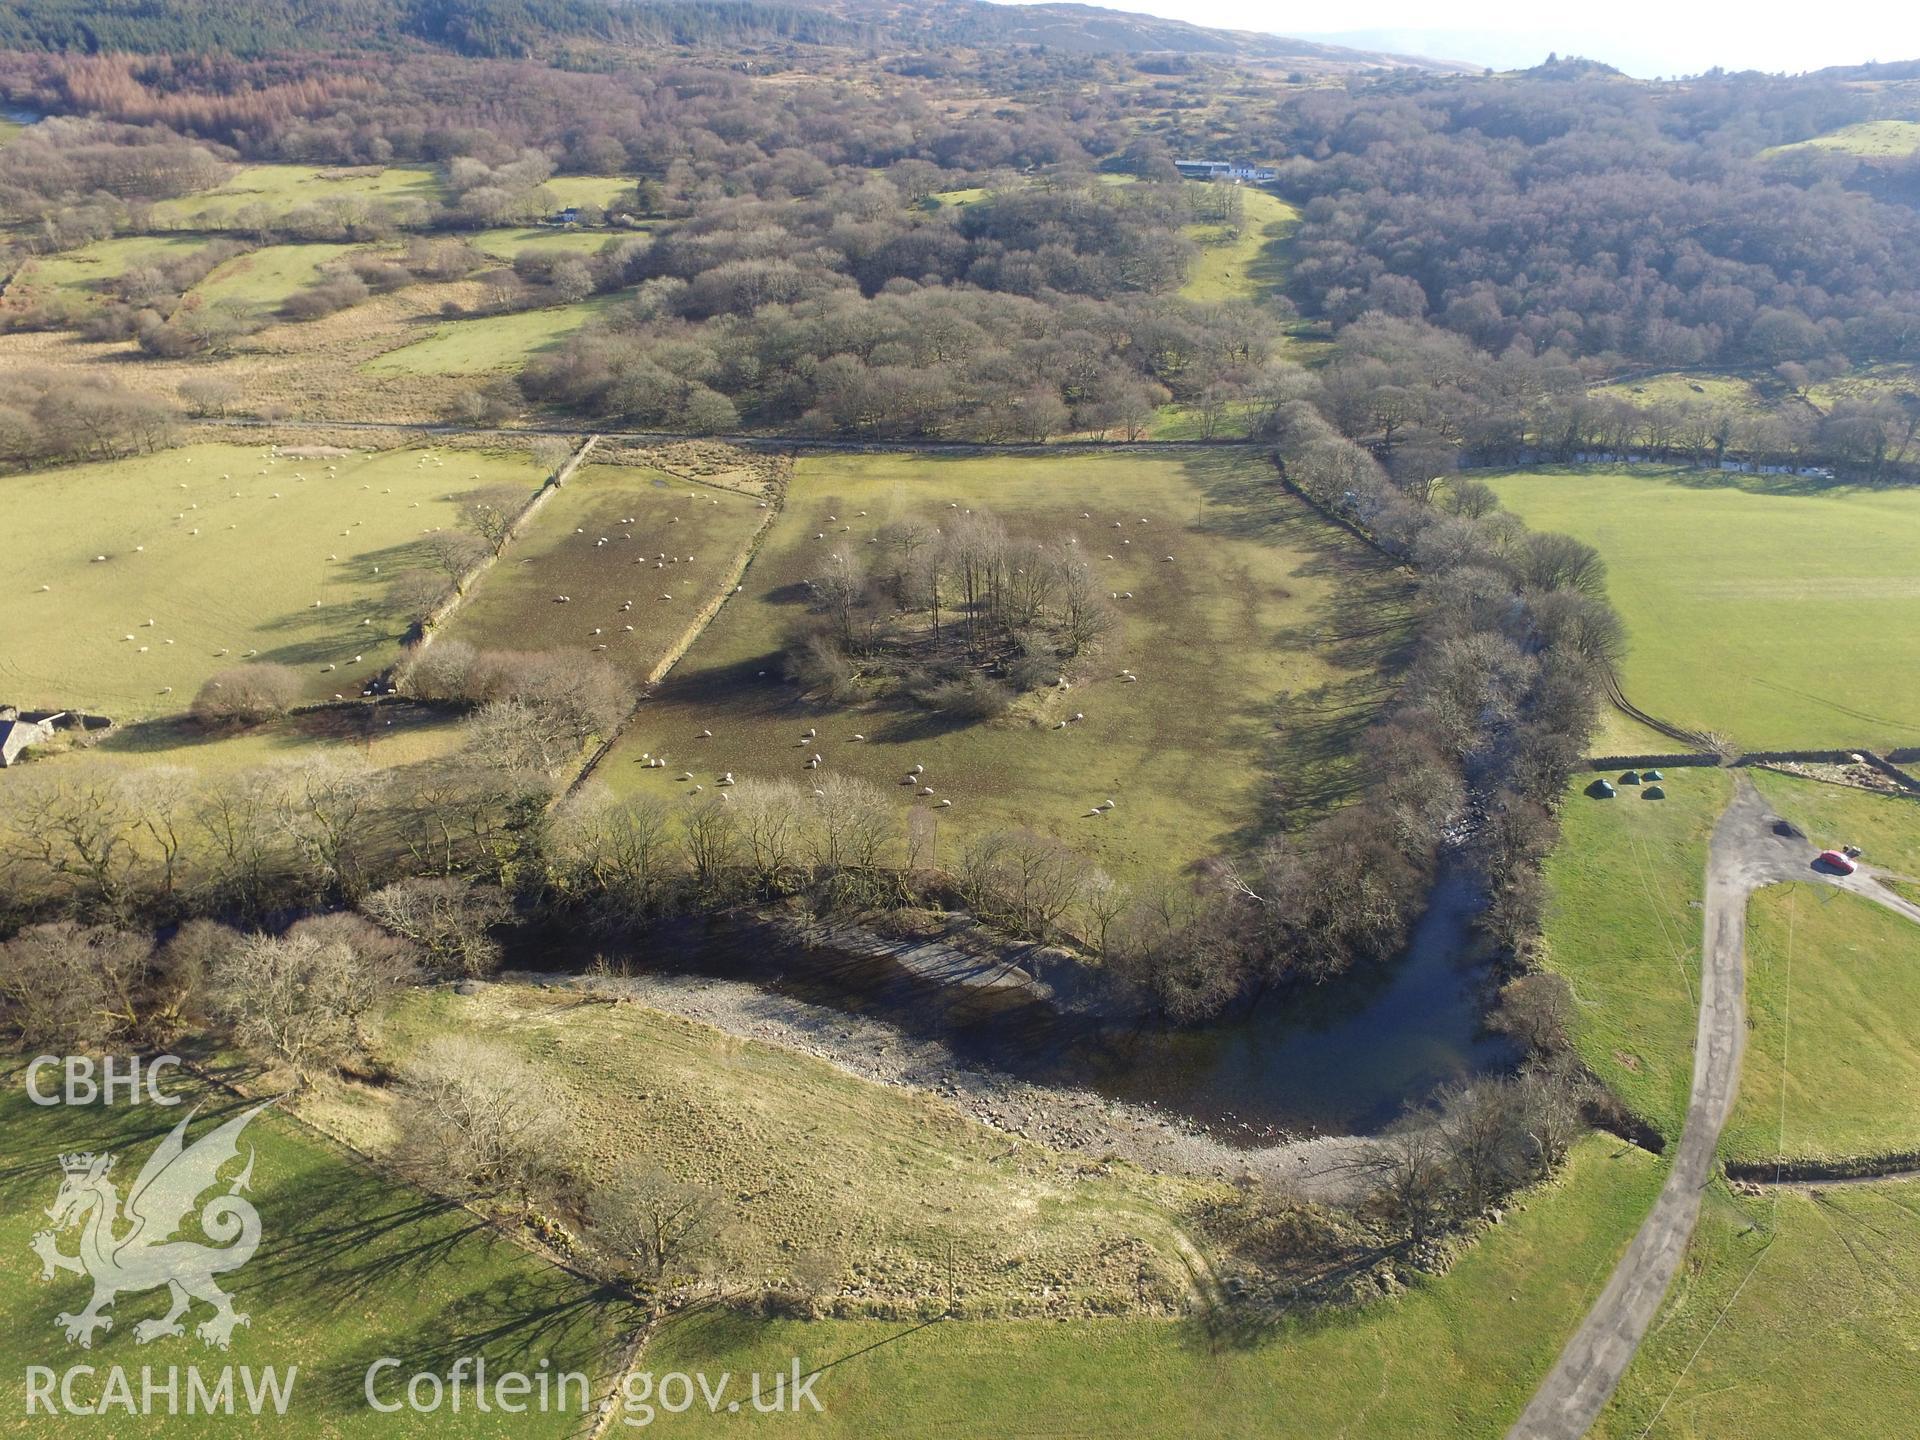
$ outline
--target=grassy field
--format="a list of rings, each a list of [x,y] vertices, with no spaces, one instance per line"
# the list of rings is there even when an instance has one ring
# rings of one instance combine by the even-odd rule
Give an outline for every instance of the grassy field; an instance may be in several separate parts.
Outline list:
[[[487,649],[607,651],[607,658],[637,678],[645,677],[681,639],[699,612],[732,573],[737,556],[766,513],[752,497],[706,486],[690,486],[649,467],[588,464],[550,499],[441,633]],[[554,603],[557,593],[569,596],[568,604]]]
[[[1690,1087],[1695,1029],[1707,839],[1731,792],[1728,773],[1712,767],[1668,770],[1665,801],[1644,801],[1635,787],[1621,786],[1616,799],[1594,799],[1584,791],[1592,776],[1579,774],[1562,814],[1563,838],[1546,865],[1550,896],[1545,923],[1546,965],[1570,981],[1576,1000],[1575,1042],[1581,1058],[1635,1111],[1671,1138],[1679,1135]]]
[[[236,300],[275,310],[295,293],[310,286],[319,278],[322,268],[359,248],[353,245],[316,243],[272,246],[237,257],[218,267],[194,292],[207,301]]]
[[[1785,1158],[1833,1159],[1920,1151],[1920,926],[1864,899],[1810,883],[1766,888],[1749,905],[1747,992],[1750,1030],[1737,1105],[1721,1144],[1728,1159],[1750,1163]]]
[[[35,257],[24,263],[6,289],[10,300],[33,292],[61,289],[92,293],[137,265],[179,258],[200,249],[206,242],[198,237],[176,236],[135,236],[97,241],[73,250]]]
[[[393,659],[406,624],[383,601],[388,576],[421,563],[413,547],[423,531],[456,523],[452,494],[496,482],[536,487],[544,474],[526,453],[412,450],[342,456],[335,461],[271,459],[263,447],[198,445],[120,461],[43,470],[10,479],[9,567],[15,633],[0,655],[0,683],[13,703],[97,710],[123,720],[181,711],[207,676],[241,662],[247,651],[307,672],[310,699],[354,691]]]
[[[83,1352],[55,1329],[55,1314],[83,1307],[87,1282],[69,1273],[46,1285],[29,1244],[60,1184],[59,1153],[77,1150],[115,1152],[122,1195],[152,1147],[197,1102],[205,1105],[190,1140],[241,1107],[234,1099],[173,1074],[166,1087],[187,1102],[182,1107],[38,1108],[29,1103],[15,1062],[9,1062],[0,1091],[0,1133],[9,1162],[0,1173],[0,1366],[6,1376],[0,1435],[82,1435],[204,1436],[216,1422],[192,1416],[27,1417],[24,1387],[27,1366],[94,1365],[104,1372],[77,1382],[79,1399],[98,1396],[107,1366],[126,1366],[138,1400],[141,1366],[195,1365],[211,1380],[222,1365],[299,1369],[285,1419],[223,1421],[234,1433],[309,1436],[425,1436],[446,1434],[446,1415],[373,1414],[361,1394],[365,1367],[384,1355],[403,1359],[402,1377],[422,1369],[443,1372],[457,1355],[485,1355],[494,1374],[506,1369],[583,1371],[598,1385],[608,1379],[623,1335],[638,1319],[630,1309],[483,1228],[464,1211],[427,1198],[345,1158],[270,1112],[251,1122],[242,1139],[253,1152],[250,1197],[260,1212],[263,1240],[253,1261],[220,1282],[251,1322],[234,1332],[230,1351],[213,1350],[192,1335],[139,1345],[134,1324],[166,1310],[165,1289],[121,1295],[113,1328]],[[579,1414],[476,1415],[467,1410],[460,1435],[559,1437],[579,1433]],[[209,1313],[197,1302],[189,1324]]]
[[[579,994],[502,984],[465,998],[446,991],[412,993],[380,1029],[383,1058],[399,1060],[433,1037],[454,1033],[503,1041],[530,1059],[571,1118],[584,1172],[597,1179],[626,1157],[644,1156],[680,1178],[718,1185],[729,1197],[726,1272],[743,1284],[784,1279],[799,1256],[823,1256],[850,1313],[892,1313],[944,1292],[950,1257],[962,1301],[972,1315],[1130,1310],[1143,1293],[1154,1307],[1178,1307],[1189,1293],[1181,1216],[1220,1194],[1218,1187],[1059,1153],[984,1127],[932,1095],[871,1083],[791,1049],[752,1042],[639,1005],[601,1003]],[[347,1090],[317,1119],[377,1150],[387,1141],[392,1121],[382,1096]]]
[[[1820,149],[1871,158],[1896,158],[1911,154],[1920,147],[1920,122],[1898,119],[1863,122],[1843,127],[1830,133],[1791,145],[1775,147],[1765,154],[1783,154],[1805,149]]]
[[[224,229],[233,226],[241,212],[259,204],[280,215],[305,206],[347,199],[369,202],[438,202],[445,194],[437,168],[429,165],[402,165],[383,168],[362,167],[343,170],[292,164],[261,164],[242,167],[225,184],[215,189],[161,202],[152,208],[152,223],[158,228]]]
[[[363,367],[368,373],[472,374],[517,368],[535,353],[555,348],[620,296],[609,293],[577,303],[441,323],[426,336],[376,357]]]
[[[1598,1290],[1658,1189],[1661,1167],[1642,1153],[1594,1136],[1577,1146],[1567,1174],[1486,1235],[1446,1276],[1352,1314],[1212,1342],[1190,1323],[1119,1319],[1069,1323],[950,1321],[923,1328],[876,1322],[757,1322],[719,1314],[672,1323],[650,1343],[642,1364],[657,1374],[677,1370],[771,1370],[798,1355],[803,1370],[829,1366],[814,1388],[825,1413],[783,1420],[781,1430],[812,1436],[944,1437],[958,1433],[999,1436],[1265,1437],[1269,1440],[1316,1440],[1337,1435],[1476,1440],[1499,1433],[1511,1421]],[[655,1422],[667,1433],[729,1434],[733,1417],[703,1415],[699,1407]]]
[[[350,755],[381,769],[402,767],[447,755],[460,745],[462,731],[458,714],[395,700],[347,712],[335,707],[293,715],[236,733],[206,730],[188,718],[171,717],[117,726],[84,749],[45,751],[49,763],[59,763],[63,754],[134,766],[179,766],[215,775],[327,753]]]
[[[1188,299],[1203,302],[1259,298],[1278,289],[1286,281],[1285,243],[1300,221],[1297,208],[1264,190],[1244,187],[1244,221],[1236,228],[1208,225],[1187,227],[1186,233],[1202,246],[1180,295]]]
[[[1339,799],[1350,743],[1384,693],[1381,669],[1404,637],[1405,579],[1276,488],[1263,458],[1210,450],[1176,454],[989,459],[912,456],[804,456],[798,463],[786,505],[736,596],[643,709],[598,773],[613,786],[676,794],[679,766],[757,776],[804,776],[800,731],[816,727],[827,766],[891,786],[916,762],[953,809],[945,810],[938,858],[955,859],[951,834],[1023,825],[1062,836],[1120,876],[1160,870],[1210,852],[1271,816],[1270,765],[1278,774],[1278,801],[1300,815]],[[1001,719],[960,726],[895,698],[847,706],[808,703],[780,675],[780,647],[828,547],[815,536],[842,531],[857,544],[897,514],[947,514],[950,506],[991,508],[1013,532],[1057,541],[1076,536],[1106,589],[1136,595],[1118,602],[1125,631],[1073,666],[1074,688],[1029,694]],[[637,762],[644,751],[671,757],[670,769],[645,771]],[[1083,818],[1092,805],[1111,796],[1118,807],[1102,820]],[[1078,712],[1087,719],[1055,731],[1053,724]],[[1138,672],[1138,684],[1116,679],[1123,667]]]
[[[1709,405],[1739,411],[1763,409],[1765,402],[1748,378],[1731,374],[1683,371],[1640,376],[1595,387],[1595,394],[1621,398],[1639,405],[1666,404]]]
[[[1609,565],[1609,593],[1626,624],[1630,649],[1621,672],[1626,693],[1645,710],[1688,728],[1722,734],[1748,749],[1856,745],[1885,746],[1920,743],[1920,580],[1912,562],[1911,536],[1920,532],[1920,491],[1839,486],[1784,477],[1752,477],[1688,471],[1570,471],[1489,476],[1504,502],[1536,529],[1570,533],[1597,546]]]
[[[625,232],[618,234],[597,230],[570,230],[541,227],[489,229],[471,236],[471,243],[484,253],[509,260],[524,251],[558,251],[576,255],[594,255],[609,243],[620,239]]]
[[[1710,1193],[1685,1264],[1614,1400],[1592,1432],[1596,1440],[1711,1440],[1739,1436],[1820,1436],[1824,1440],[1871,1440],[1914,1433],[1914,1355],[1920,1352],[1920,1310],[1912,1303],[1920,1275],[1920,1186],[1891,1182],[1732,1200],[1719,1190]]]
[[[590,175],[555,175],[544,182],[544,188],[553,194],[560,208],[592,204],[605,208],[621,195],[631,192],[636,183],[633,178],[614,176]]]

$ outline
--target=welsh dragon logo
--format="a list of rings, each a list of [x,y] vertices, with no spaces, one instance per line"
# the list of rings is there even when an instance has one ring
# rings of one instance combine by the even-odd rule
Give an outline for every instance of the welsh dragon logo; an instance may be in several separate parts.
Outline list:
[[[240,1196],[249,1187],[254,1157],[250,1146],[244,1168],[199,1210],[200,1229],[213,1244],[175,1238],[202,1193],[217,1185],[220,1168],[238,1157],[241,1131],[267,1104],[243,1112],[187,1146],[184,1138],[197,1106],[154,1149],[126,1194],[124,1214],[118,1186],[111,1179],[115,1155],[80,1153],[60,1155],[63,1178],[54,1204],[45,1212],[54,1225],[34,1235],[30,1246],[43,1262],[43,1282],[65,1270],[91,1278],[95,1290],[81,1313],[61,1313],[55,1321],[68,1340],[90,1349],[96,1331],[111,1331],[114,1319],[104,1312],[122,1294],[168,1287],[172,1304],[164,1317],[140,1321],[133,1331],[139,1343],[185,1333],[181,1319],[195,1299],[212,1306],[215,1312],[195,1329],[205,1343],[227,1349],[234,1327],[249,1324],[214,1278],[239,1269],[252,1258],[260,1239],[260,1219],[253,1204]],[[80,1227],[78,1254],[62,1254],[58,1247],[58,1232]]]

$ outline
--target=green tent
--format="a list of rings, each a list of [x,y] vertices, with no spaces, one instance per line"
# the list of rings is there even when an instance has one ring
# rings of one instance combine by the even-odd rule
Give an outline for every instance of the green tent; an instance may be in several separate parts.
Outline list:
[[[1664,790],[1660,785],[1649,785],[1642,792],[1642,798],[1648,800],[1657,800],[1666,798]]]
[[[1606,778],[1597,778],[1588,788],[1588,793],[1595,798],[1612,798],[1616,793],[1615,788]]]
[[[1643,781],[1654,782],[1663,781],[1663,773],[1656,769],[1651,769],[1643,772],[1642,777]]]
[[[1640,778],[1637,772],[1629,770],[1620,776],[1620,783],[1628,785],[1635,785],[1640,783]]]

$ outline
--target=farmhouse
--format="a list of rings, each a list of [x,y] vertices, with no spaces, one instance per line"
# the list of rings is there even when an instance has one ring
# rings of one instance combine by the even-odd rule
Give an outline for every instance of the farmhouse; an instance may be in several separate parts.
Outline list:
[[[1183,177],[1199,179],[1224,179],[1239,183],[1258,183],[1271,181],[1277,178],[1277,171],[1271,167],[1257,166],[1243,162],[1211,160],[1176,160],[1175,167]]]
[[[57,722],[63,714],[57,713],[34,719],[22,718],[13,707],[0,707],[0,767],[10,767],[23,752],[32,745],[46,742],[53,737]]]

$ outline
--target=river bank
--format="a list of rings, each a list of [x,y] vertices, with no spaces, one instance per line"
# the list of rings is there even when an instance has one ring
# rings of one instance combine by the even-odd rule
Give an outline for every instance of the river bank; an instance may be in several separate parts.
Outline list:
[[[538,974],[502,976],[509,980],[585,991],[650,1006],[743,1038],[797,1050],[865,1080],[929,1092],[994,1129],[1067,1151],[1095,1157],[1118,1157],[1152,1170],[1230,1180],[1251,1177],[1304,1199],[1345,1204],[1365,1195],[1368,1180],[1358,1164],[1369,1143],[1364,1137],[1320,1135],[1243,1148],[1208,1135],[1197,1123],[1153,1106],[1113,1100],[1080,1088],[1036,1084],[965,1064],[938,1039],[910,1036],[884,1022],[731,979],[687,974],[560,977]]]

